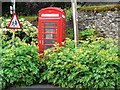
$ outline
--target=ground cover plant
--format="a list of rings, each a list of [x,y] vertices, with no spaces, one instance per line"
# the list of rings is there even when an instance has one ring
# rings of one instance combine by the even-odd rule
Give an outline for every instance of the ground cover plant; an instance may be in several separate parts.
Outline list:
[[[45,51],[45,56],[44,65],[45,65],[43,73],[41,75],[40,82],[44,82],[45,81],[52,84],[57,85],[64,88],[95,88],[104,89],[108,88],[117,89],[120,87],[120,62],[118,58],[118,48],[113,39],[111,38],[107,38],[105,39],[101,37],[92,39],[94,41],[90,42],[85,40],[84,41],[82,40],[80,45],[76,48],[74,48],[74,42],[68,38],[66,44],[68,44],[64,47],[60,47],[56,46],[56,52],[52,52],[49,49]]]

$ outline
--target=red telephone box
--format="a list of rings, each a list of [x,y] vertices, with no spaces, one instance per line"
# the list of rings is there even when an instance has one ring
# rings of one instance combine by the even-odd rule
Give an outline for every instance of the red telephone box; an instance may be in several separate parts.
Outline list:
[[[60,46],[62,46],[62,42],[64,42],[66,37],[66,16],[65,11],[59,8],[53,7],[47,7],[49,8],[45,8],[41,10],[39,10],[38,23],[38,39],[39,53],[44,53],[44,50],[49,48],[53,47],[53,43],[54,45],[56,41],[58,44],[59,42]]]

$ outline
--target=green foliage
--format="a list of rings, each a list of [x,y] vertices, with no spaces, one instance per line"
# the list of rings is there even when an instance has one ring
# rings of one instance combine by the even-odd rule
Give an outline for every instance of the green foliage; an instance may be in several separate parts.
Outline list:
[[[66,15],[66,21],[68,22],[72,20],[72,9],[70,7],[69,9],[65,9]]]
[[[68,27],[66,31],[66,37],[72,39],[74,38],[74,34],[73,36],[74,33],[72,28]]]
[[[103,37],[103,34],[98,31],[94,30],[96,29],[90,28],[88,28],[82,31],[80,31],[79,36],[79,40],[85,40],[86,42],[86,40],[90,42],[94,41],[95,39],[99,37]]]
[[[72,40],[68,39],[67,39],[65,47],[58,47],[58,44],[55,48],[55,51],[57,52],[52,52],[51,49],[46,50],[45,53],[44,64],[45,66],[43,71],[44,71],[41,75],[40,82],[46,81],[55,85],[58,85],[64,88],[111,88],[118,89],[116,88],[120,87],[120,62],[118,59],[118,54],[117,56],[118,50],[117,45],[114,44],[114,40],[110,38],[105,39],[103,38],[96,38],[93,42],[85,41],[82,42],[79,47],[75,48],[74,47],[74,43]]]
[[[22,26],[22,30],[15,30],[16,32],[15,31],[15,36],[20,38],[21,40],[26,42],[27,43],[32,44],[30,43],[35,43],[37,46],[38,41],[37,43],[37,35],[38,31],[36,27],[34,26],[32,26],[32,24],[24,19],[25,18],[20,18],[22,19],[19,19]],[[11,40],[12,36],[13,30],[8,29],[6,28],[8,25],[10,21],[10,19],[8,19],[2,18],[3,21],[2,22],[0,25],[2,27],[2,31],[1,29],[0,32],[2,32],[2,39],[3,41],[7,41]],[[3,46],[5,46],[4,43]]]
[[[20,31],[16,31],[15,46],[16,47],[12,47],[12,30],[6,29],[7,24],[9,20],[7,19],[2,19],[4,20],[1,24],[2,29],[3,27],[2,34],[2,59],[0,63],[2,62],[2,69],[0,72],[0,74],[2,78],[2,84],[3,88],[9,87],[15,85],[31,85],[35,83],[39,80],[39,83],[45,82],[60,86],[66,88],[112,88],[117,89],[120,85],[120,70],[119,51],[117,45],[115,44],[113,39],[109,38],[104,39],[104,38],[99,37],[99,38],[95,37],[95,30],[93,29],[88,29],[84,31],[80,32],[81,37],[80,42],[81,44],[76,48],[74,48],[74,43],[71,39],[67,39],[66,42],[66,46],[60,48],[58,44],[55,44],[55,48],[49,49],[45,51],[43,60],[38,61],[38,49],[36,45],[37,41],[37,31],[35,27],[31,26],[31,24],[23,19],[20,19],[21,23],[24,29]],[[69,27],[66,34],[72,34],[73,29],[72,31]],[[70,36],[66,36],[71,38],[73,38]]]
[[[35,21],[36,21],[38,16],[36,15],[32,16],[20,16],[20,18],[26,18],[24,19],[30,22]]]
[[[0,17],[0,26],[2,22],[2,17]]]
[[[66,20],[68,25],[66,29],[66,37],[72,39],[73,39],[73,29],[74,28],[70,27],[70,25],[72,21],[72,9],[70,7],[69,9],[65,9],[66,15]]]
[[[30,85],[37,82],[37,78],[38,79],[40,75],[39,71],[40,67],[38,61],[39,63],[38,54],[38,49],[36,45],[30,45],[23,42],[19,41],[18,45],[15,47],[7,48],[3,48],[2,51],[2,71],[0,71],[2,79],[2,88],[7,88],[14,85]]]
[[[72,8],[68,8],[70,9],[65,9],[66,15],[66,20],[67,22],[72,21],[72,17],[73,11],[72,13]],[[79,6],[77,6],[77,9],[81,7]]]
[[[40,79],[40,71],[42,66],[39,65],[38,47],[37,46],[37,31],[36,27],[32,26],[32,24],[31,24],[27,21],[22,18],[20,19],[22,26],[22,30],[15,30],[15,46],[12,46],[13,40],[12,42],[12,38],[13,30],[7,29],[6,28],[10,20],[2,18],[3,20],[3,22],[1,24],[2,29],[0,30],[1,34],[2,46],[2,50],[0,52],[2,51],[1,60],[2,66],[2,70],[0,72],[0,77],[2,77],[2,88],[6,88],[11,87],[17,85],[19,86],[24,85],[31,85],[35,83],[37,83],[39,77]]]
[[[92,38],[95,34],[95,29],[89,28],[85,30],[80,32],[80,39],[86,40]]]

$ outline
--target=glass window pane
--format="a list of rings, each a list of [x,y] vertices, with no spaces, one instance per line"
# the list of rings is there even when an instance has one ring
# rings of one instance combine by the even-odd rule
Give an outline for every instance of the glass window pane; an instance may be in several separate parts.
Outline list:
[[[54,47],[52,46],[44,46],[44,49],[48,49]]]
[[[44,38],[48,39],[51,38],[55,38],[55,35],[53,34],[44,34]]]
[[[54,26],[54,22],[47,22],[43,25],[48,26]]]
[[[54,32],[54,28],[46,28],[45,27],[44,32]]]
[[[56,42],[53,40],[44,40],[44,44],[54,44]]]

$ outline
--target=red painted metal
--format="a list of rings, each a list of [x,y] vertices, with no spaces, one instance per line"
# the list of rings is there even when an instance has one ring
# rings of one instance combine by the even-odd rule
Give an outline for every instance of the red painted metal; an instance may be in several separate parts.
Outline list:
[[[62,42],[64,42],[66,37],[66,15],[65,11],[60,8],[52,7],[47,7],[49,8],[45,8],[41,10],[39,10],[38,21],[38,39],[39,53],[44,53],[44,51],[45,49],[53,47],[53,44],[55,44],[55,42],[59,43],[60,46],[62,46]]]

